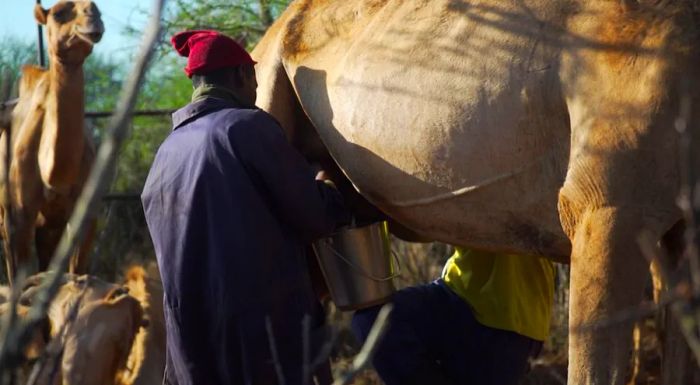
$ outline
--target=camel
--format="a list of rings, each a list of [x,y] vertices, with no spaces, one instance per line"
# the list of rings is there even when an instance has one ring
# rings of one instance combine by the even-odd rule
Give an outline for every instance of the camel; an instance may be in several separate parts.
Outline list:
[[[151,262],[145,268],[141,266],[133,266],[127,270],[125,286],[128,290],[130,295],[138,300],[143,310],[148,326],[140,329],[136,335],[132,348],[127,360],[126,367],[121,373],[118,380],[118,385],[139,385],[158,384],[162,383],[165,368],[166,348],[166,337],[163,307],[163,289],[159,271],[156,263]]]
[[[97,6],[91,1],[62,1],[47,10],[38,5],[34,8],[36,21],[47,26],[48,46],[50,65],[48,71],[32,65],[23,68],[19,86],[19,100],[12,114],[11,139],[5,131],[0,139],[0,159],[5,159],[6,140],[11,140],[11,159],[8,171],[2,161],[0,176],[9,174],[9,186],[4,186],[5,176],[0,189],[0,205],[2,209],[3,231],[5,246],[8,275],[11,281],[18,267],[31,269],[30,256],[32,239],[35,243],[39,271],[46,269],[90,170],[95,154],[90,135],[85,132],[84,119],[84,82],[83,63],[103,34],[104,29]],[[86,272],[87,254],[94,230],[94,223],[86,233],[84,242],[71,258],[70,271],[74,273]]]
[[[638,242],[641,235],[655,243],[667,238],[683,219],[677,204],[682,178],[677,127],[698,134],[700,107],[699,5],[693,0],[658,1],[552,0],[499,1],[495,0],[350,0],[346,1],[300,0],[292,3],[268,31],[253,51],[259,83],[257,105],[277,118],[292,142],[310,159],[330,164],[333,159],[356,190],[391,219],[418,237],[493,251],[540,255],[571,264],[569,364],[568,384],[623,385],[631,346],[631,325],[619,323],[603,328],[594,328],[596,323],[640,303],[649,265]],[[691,149],[698,149],[700,135],[694,135]],[[698,167],[695,159],[687,166]]]
[[[38,376],[37,384],[46,385],[54,384],[75,385],[108,384],[121,385],[118,379],[126,368],[127,361],[135,339],[141,328],[145,326],[144,311],[138,299],[128,294],[128,287],[107,282],[93,276],[83,275],[65,274],[62,279],[60,288],[50,307],[47,317],[50,340],[44,340],[41,332],[37,331],[25,354],[27,358],[40,358],[46,349],[52,354],[57,354],[58,372],[50,364],[43,367]],[[38,292],[38,285],[46,276],[42,273],[31,277],[23,289],[18,306],[18,315],[23,318],[32,304]],[[7,304],[0,304],[0,315],[8,310]]]

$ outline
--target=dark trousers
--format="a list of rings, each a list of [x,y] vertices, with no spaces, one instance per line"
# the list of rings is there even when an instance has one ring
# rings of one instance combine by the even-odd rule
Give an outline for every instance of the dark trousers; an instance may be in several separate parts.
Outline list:
[[[386,385],[436,385],[440,384],[481,385],[516,385],[529,366],[529,358],[541,349],[542,343],[516,333],[487,327],[477,322],[469,305],[449,289],[441,279],[429,284],[403,289],[394,294],[392,301],[394,306],[389,326],[375,353],[373,365]],[[352,323],[353,331],[361,341],[365,340],[381,306],[356,311]]]

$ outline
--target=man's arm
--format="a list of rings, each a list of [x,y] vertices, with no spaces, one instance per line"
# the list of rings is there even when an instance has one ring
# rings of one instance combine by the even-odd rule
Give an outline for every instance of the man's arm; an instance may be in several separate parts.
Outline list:
[[[302,156],[288,141],[282,129],[273,118],[264,112],[260,111],[250,115],[249,127],[236,131],[236,138],[232,138],[233,145],[242,161],[253,177],[259,179],[276,212],[283,221],[295,229],[304,240],[309,241],[331,233],[339,225],[349,223],[350,215],[343,203],[341,194],[334,188],[322,180],[316,180],[314,171]]]

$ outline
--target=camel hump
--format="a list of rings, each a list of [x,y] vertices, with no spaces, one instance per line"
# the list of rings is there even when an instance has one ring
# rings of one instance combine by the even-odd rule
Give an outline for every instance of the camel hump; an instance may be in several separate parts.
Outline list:
[[[20,80],[19,89],[19,95],[21,96],[27,92],[31,92],[38,85],[41,80],[43,80],[48,71],[39,66],[33,65],[26,65],[22,67],[22,75]]]
[[[155,291],[162,291],[160,280],[160,274],[156,263],[150,262],[144,266],[140,265],[132,265],[127,269],[124,280],[124,284],[128,289],[130,295],[139,300],[144,309],[147,310],[153,305],[160,305],[157,303],[153,304],[150,299],[154,295],[159,296]]]
[[[138,300],[145,313],[142,326],[137,335],[127,361],[127,370],[120,372],[120,385],[143,385],[161,383],[165,366],[165,350],[166,346],[165,325],[163,310],[163,291],[157,264],[151,261],[144,266],[134,265],[127,269],[125,276],[125,286],[129,288],[129,294]]]
[[[129,268],[126,274],[126,280],[129,281],[144,281],[147,276],[145,269],[140,265],[134,265]]]
[[[140,301],[142,305],[148,305],[148,297],[146,285],[148,275],[143,266],[137,265],[133,265],[127,271],[125,277],[125,284],[129,289],[129,294],[133,296]]]
[[[306,0],[292,3],[276,23],[282,30],[282,55],[285,60],[296,62],[309,55],[314,53],[323,48],[328,48],[338,41],[348,43],[359,35],[368,31],[367,26],[374,18],[389,2],[385,0],[358,0],[338,2],[331,2],[323,0]],[[325,17],[315,17],[321,14]],[[327,28],[330,24],[334,28]]]

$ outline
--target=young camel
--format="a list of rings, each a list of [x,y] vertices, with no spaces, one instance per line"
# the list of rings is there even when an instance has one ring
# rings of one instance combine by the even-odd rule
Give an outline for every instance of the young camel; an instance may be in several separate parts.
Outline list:
[[[165,366],[166,350],[165,324],[163,310],[163,289],[159,271],[156,263],[152,262],[145,266],[132,266],[127,272],[124,284],[130,296],[138,301],[144,313],[144,318],[147,323],[147,327],[141,327],[135,336],[125,367],[118,376],[117,385],[145,385],[162,383]]]
[[[3,224],[2,236],[5,240],[6,262],[11,283],[18,268],[33,269],[30,263],[31,243],[34,238],[40,272],[46,269],[90,170],[95,154],[91,140],[84,127],[84,82],[83,63],[103,34],[104,29],[98,8],[92,1],[60,1],[47,11],[37,4],[35,11],[36,21],[47,26],[48,48],[50,63],[48,71],[32,65],[24,67],[19,87],[19,101],[13,112],[11,130],[11,156],[8,179],[5,163],[1,161],[0,202]],[[83,243],[71,258],[70,271],[76,273],[86,272],[87,254],[94,230],[94,223],[87,232]],[[4,132],[0,141],[0,159],[4,159],[8,133]],[[9,180],[9,186],[5,186],[5,180]]]
[[[43,330],[36,330],[24,353],[25,360],[47,358],[37,376],[36,384],[45,385],[61,384],[66,385],[122,385],[119,379],[127,369],[127,361],[136,337],[145,326],[144,311],[138,299],[128,294],[128,287],[104,281],[94,276],[84,275],[64,274],[58,291],[50,306],[45,323],[50,333],[44,334]],[[39,284],[46,279],[46,274],[37,274],[27,280],[20,296],[17,312],[17,317],[24,318],[40,292]],[[28,378],[33,365],[26,363],[20,372],[20,378]],[[5,317],[10,305],[0,300],[0,316]],[[9,289],[0,286],[0,296]]]

